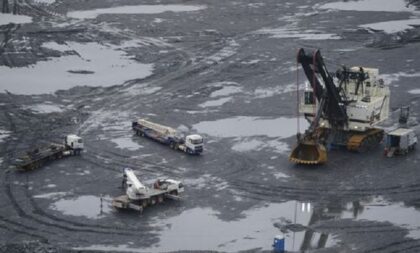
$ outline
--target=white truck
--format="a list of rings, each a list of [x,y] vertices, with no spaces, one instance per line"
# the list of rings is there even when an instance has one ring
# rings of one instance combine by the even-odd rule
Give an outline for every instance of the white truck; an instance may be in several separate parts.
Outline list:
[[[57,144],[53,143],[48,146],[40,148],[36,148],[32,150],[27,152],[15,161],[15,167],[19,170],[26,171],[33,170],[40,167],[44,164],[49,161],[56,160],[69,156],[80,155],[80,154],[84,148],[84,146],[82,138],[76,135],[73,134],[65,136],[63,144]]]
[[[414,150],[417,144],[418,140],[416,133],[412,129],[404,128],[398,128],[386,134],[385,141],[385,148],[384,152],[387,157],[391,157],[395,155],[401,155],[406,154],[410,151]]]
[[[406,154],[410,151],[414,150],[417,144],[418,140],[417,136],[414,130],[408,127],[408,121],[410,112],[410,108],[407,106],[403,106],[400,108],[399,123],[399,127],[396,129],[387,133],[385,139],[385,147],[384,152],[385,156],[390,157],[397,155],[402,155]]]
[[[152,188],[148,187],[141,183],[137,177],[132,169],[126,168],[125,167],[123,177],[123,186],[126,190],[126,194],[114,198],[111,205],[117,209],[132,209],[141,212],[148,206],[154,205],[162,202],[167,199],[180,200],[179,194],[184,192],[184,185],[179,181],[171,179],[160,179],[156,180]]]
[[[140,119],[137,121],[132,122],[132,128],[138,136],[145,136],[161,143],[167,145],[176,150],[180,150],[189,154],[196,155],[200,155],[203,151],[203,137],[197,134],[187,135],[186,137],[182,137],[175,129],[145,120],[146,119]]]

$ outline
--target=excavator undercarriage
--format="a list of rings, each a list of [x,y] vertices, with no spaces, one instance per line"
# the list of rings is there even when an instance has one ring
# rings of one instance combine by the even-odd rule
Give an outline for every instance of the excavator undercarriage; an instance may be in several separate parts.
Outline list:
[[[294,148],[289,156],[289,160],[297,164],[304,164],[313,165],[326,163],[328,158],[327,153],[328,149],[327,146],[341,147],[345,147],[347,150],[355,152],[363,153],[377,146],[382,140],[385,132],[381,129],[374,128],[362,133],[358,132],[343,132],[347,137],[345,142],[341,141],[337,142],[325,142],[318,138],[314,138],[311,136],[307,136],[300,140]],[[324,133],[328,133],[328,129],[324,129]]]

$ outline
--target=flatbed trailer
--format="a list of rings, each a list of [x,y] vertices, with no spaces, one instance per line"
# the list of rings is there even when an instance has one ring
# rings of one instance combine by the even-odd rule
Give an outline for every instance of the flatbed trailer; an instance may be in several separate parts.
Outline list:
[[[116,197],[112,200],[112,206],[117,209],[129,209],[141,212],[147,207],[162,203],[166,200],[170,199],[171,200],[179,200],[183,199],[176,194],[171,194],[165,191],[161,190],[154,190],[154,188],[152,193],[137,200],[133,200],[129,199],[128,195],[123,195]]]
[[[83,148],[82,138],[74,135],[70,135],[65,138],[64,144],[51,144],[48,146],[40,148],[36,148],[32,150],[27,152],[16,160],[15,166],[17,170],[24,171],[30,171],[39,168],[45,164],[50,161],[61,159],[65,157],[71,156],[80,155]]]
[[[165,126],[148,121],[141,118],[140,120],[132,122],[132,128],[136,135],[141,136],[147,137],[170,147],[175,150],[179,150],[192,155],[200,155],[203,151],[203,138],[199,135],[195,134],[184,137],[180,137],[175,129]]]

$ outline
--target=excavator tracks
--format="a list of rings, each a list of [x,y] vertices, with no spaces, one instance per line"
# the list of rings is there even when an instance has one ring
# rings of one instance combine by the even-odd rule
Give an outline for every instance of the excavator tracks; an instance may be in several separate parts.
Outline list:
[[[350,137],[347,143],[347,148],[348,150],[362,153],[367,151],[367,150],[371,149],[379,144],[383,138],[384,134],[384,130],[375,128],[362,133],[355,134]]]

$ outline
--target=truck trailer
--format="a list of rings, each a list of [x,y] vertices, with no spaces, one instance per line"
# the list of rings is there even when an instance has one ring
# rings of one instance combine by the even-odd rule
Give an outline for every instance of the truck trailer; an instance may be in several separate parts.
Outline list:
[[[123,186],[126,190],[126,194],[116,197],[112,201],[112,206],[119,210],[130,209],[138,211],[143,212],[144,208],[161,203],[168,199],[176,200],[180,200],[179,194],[185,191],[182,182],[171,179],[160,179],[156,180],[152,187],[148,187],[141,183],[137,177],[132,169],[126,168],[125,167],[123,177]]]
[[[23,155],[16,159],[15,164],[16,169],[23,171],[28,171],[36,169],[42,166],[49,161],[61,159],[64,157],[80,155],[84,147],[82,138],[73,134],[65,136],[63,144],[57,144],[53,143],[45,147],[37,148],[27,152]]]
[[[175,129],[145,120],[146,119],[140,119],[137,121],[132,122],[132,128],[138,136],[144,136],[154,140],[170,147],[176,150],[180,150],[186,153],[193,155],[200,155],[203,151],[203,137],[197,134],[187,135],[186,137],[182,137]]]

